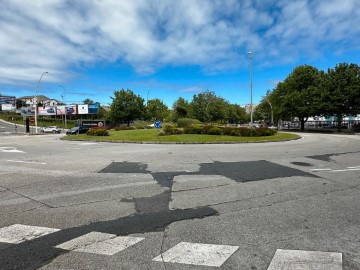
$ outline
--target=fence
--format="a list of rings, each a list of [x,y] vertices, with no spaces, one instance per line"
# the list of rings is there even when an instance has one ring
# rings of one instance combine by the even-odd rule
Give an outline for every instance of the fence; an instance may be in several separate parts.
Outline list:
[[[336,132],[338,127],[338,122],[336,121],[307,121],[304,126],[305,130],[314,131],[332,131]],[[360,127],[360,120],[344,120],[341,124],[341,129],[344,131],[352,132],[354,131],[358,131]],[[299,121],[281,121],[278,126],[279,130],[300,130],[301,125]]]

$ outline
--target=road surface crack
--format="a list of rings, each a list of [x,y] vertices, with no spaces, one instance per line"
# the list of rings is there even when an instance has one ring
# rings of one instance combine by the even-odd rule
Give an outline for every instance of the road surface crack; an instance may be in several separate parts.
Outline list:
[[[29,200],[43,205],[50,208],[54,208],[54,207],[44,202],[40,201],[39,201],[30,197],[10,189],[9,188],[5,188],[6,190],[18,195]]]

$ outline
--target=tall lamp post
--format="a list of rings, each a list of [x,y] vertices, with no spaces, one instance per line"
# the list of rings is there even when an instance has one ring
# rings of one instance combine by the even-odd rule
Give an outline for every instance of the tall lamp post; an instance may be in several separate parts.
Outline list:
[[[37,84],[37,85],[34,96],[35,113],[35,131],[37,134],[37,93],[39,86],[41,80],[44,74],[49,73],[46,71],[44,72],[43,72]]]
[[[64,118],[65,129],[67,129],[67,113],[66,102],[66,98],[65,91],[66,91],[64,87],[61,85],[58,86],[62,88],[63,88],[64,91],[64,95],[65,96],[61,95],[63,99],[62,102],[63,102],[65,107],[64,114],[65,115]]]
[[[250,61],[250,125],[253,126],[253,110],[252,93],[252,64],[253,48],[251,48],[249,53]]]
[[[268,99],[265,100],[269,103],[271,110],[271,125],[273,126],[274,125],[273,118],[273,110],[272,105]]]

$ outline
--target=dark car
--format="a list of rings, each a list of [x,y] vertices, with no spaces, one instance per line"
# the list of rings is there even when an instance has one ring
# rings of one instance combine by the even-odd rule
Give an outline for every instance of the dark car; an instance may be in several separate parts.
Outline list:
[[[66,132],[66,135],[70,135],[83,134],[87,133],[88,129],[88,128],[80,126],[78,127],[74,127],[70,129]]]

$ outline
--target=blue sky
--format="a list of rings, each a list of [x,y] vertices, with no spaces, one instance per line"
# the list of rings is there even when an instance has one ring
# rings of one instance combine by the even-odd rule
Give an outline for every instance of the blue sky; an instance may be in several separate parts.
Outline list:
[[[131,1],[121,0],[35,0],[31,1],[15,0],[2,0],[0,14],[0,94],[17,96],[34,95],[39,78],[44,71],[50,72],[43,76],[37,94],[61,100],[63,95],[67,103],[81,103],[86,97],[108,106],[114,90],[131,89],[145,99],[160,98],[170,107],[179,96],[191,101],[193,95],[208,89],[233,103],[244,105],[250,102],[249,48],[253,47],[253,102],[257,103],[268,89],[272,89],[277,82],[283,80],[297,65],[308,64],[321,69],[333,68],[339,62],[360,63],[360,0],[329,0],[325,1],[285,0],[138,0]]]

